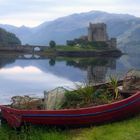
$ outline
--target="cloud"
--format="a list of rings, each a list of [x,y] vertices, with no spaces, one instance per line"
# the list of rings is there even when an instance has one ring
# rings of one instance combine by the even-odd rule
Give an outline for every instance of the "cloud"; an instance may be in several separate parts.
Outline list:
[[[24,74],[22,73],[26,74],[26,73],[30,74],[37,73],[41,73],[41,69],[40,71],[38,68],[31,66],[23,68],[18,66],[11,68],[6,68],[0,69],[0,74],[13,74],[11,75],[18,74]]]
[[[74,88],[75,86],[74,82],[66,78],[55,75],[49,72],[45,72],[41,71],[38,67],[32,66],[21,67],[19,66],[14,66],[16,67],[8,68],[4,68],[0,69],[0,78],[1,76],[0,85],[0,93],[1,97],[0,100],[0,104],[9,103],[12,96],[20,95],[29,95],[34,94],[35,96],[39,96],[39,97],[43,95],[44,90],[46,90],[48,91],[53,89],[57,87],[62,87],[62,86],[66,88]],[[79,82],[78,84],[80,84]]]
[[[65,78],[60,77],[50,73],[46,73],[42,71],[38,68],[34,66],[23,67],[25,68],[18,66],[14,66],[16,67],[8,68],[4,68],[0,69],[0,77],[4,78],[2,79],[8,81],[13,81],[19,83],[19,82],[24,83],[24,82],[29,83],[36,83],[40,84],[40,82],[43,86],[45,84],[52,86],[52,84],[53,82],[53,86],[56,85],[57,85],[56,87],[60,85],[73,85],[73,82]]]
[[[139,8],[140,2],[139,0],[99,0],[97,1],[89,0],[84,1],[82,0],[36,0],[0,0],[0,23],[12,23],[19,26],[23,24],[30,26],[34,26],[44,21],[52,20],[59,17],[68,15],[73,13],[88,12],[86,11],[97,10],[118,13],[125,13],[134,14],[138,16],[140,16]]]

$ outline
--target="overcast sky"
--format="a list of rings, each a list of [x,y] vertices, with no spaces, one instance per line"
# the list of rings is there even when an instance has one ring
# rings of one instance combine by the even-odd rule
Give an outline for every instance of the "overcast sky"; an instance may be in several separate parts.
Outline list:
[[[36,26],[40,24],[45,21],[49,21],[57,18],[60,17],[75,13],[85,12],[93,10],[97,10],[109,12],[114,13],[126,13],[134,15],[140,17],[140,0],[0,0],[0,23],[3,24],[9,24],[19,26],[23,25],[30,26]]]

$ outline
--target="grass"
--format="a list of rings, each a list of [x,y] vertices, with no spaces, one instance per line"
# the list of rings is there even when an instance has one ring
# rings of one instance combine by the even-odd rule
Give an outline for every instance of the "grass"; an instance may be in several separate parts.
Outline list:
[[[139,115],[135,117],[124,121],[108,124],[103,125],[99,126],[94,126],[87,128],[73,129],[67,130],[49,129],[46,127],[33,127],[25,128],[20,131],[17,131],[8,127],[7,125],[2,125],[4,126],[0,127],[0,140],[140,140],[140,115]]]
[[[46,51],[54,51],[55,48],[55,51],[99,51],[108,50],[108,48],[103,46],[99,47],[96,47],[88,45],[89,46],[84,47],[76,46],[77,45],[73,46],[69,46],[68,45],[64,46],[57,46],[54,48],[47,48]]]
[[[57,49],[55,50],[62,51],[79,51],[92,50],[96,50],[95,47],[92,47],[90,46],[86,48],[85,47],[73,46],[59,46],[55,48]]]

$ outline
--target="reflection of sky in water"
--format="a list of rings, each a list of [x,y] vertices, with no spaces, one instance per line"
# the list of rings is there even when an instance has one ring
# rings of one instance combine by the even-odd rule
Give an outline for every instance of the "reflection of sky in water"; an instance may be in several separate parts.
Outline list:
[[[90,64],[85,68],[75,67],[79,64],[77,62],[75,66],[71,65],[67,65],[67,61],[56,61],[54,66],[50,66],[49,64],[49,60],[47,59],[29,60],[19,59],[11,61],[10,59],[2,58],[0,58],[0,67],[1,65],[0,74],[0,104],[4,103],[8,103],[10,101],[10,97],[17,95],[26,95],[43,96],[43,91],[46,90],[50,90],[59,86],[67,87],[71,88],[74,87],[75,83],[78,82],[83,82],[87,81],[88,75],[89,74],[91,74],[91,80],[95,77],[104,80],[108,75],[112,74],[123,75],[130,69],[135,68],[140,69],[140,55],[134,55],[130,56],[124,55],[116,61],[117,60],[110,61],[106,66],[102,65],[98,66],[94,63]],[[89,69],[90,71],[92,73],[89,73]],[[87,71],[88,69],[88,73],[87,75]]]
[[[59,86],[68,87],[66,88],[74,87],[74,82],[70,81],[70,80],[63,77],[57,76],[48,72],[44,72],[42,71],[38,68],[34,66],[21,67],[19,66],[13,66],[15,67],[8,68],[4,68],[0,69],[0,90],[1,88],[0,93],[1,97],[0,102],[1,103],[7,102],[10,98],[11,96],[20,95],[29,95],[34,94],[39,96],[43,96],[43,91],[46,90],[50,90]]]

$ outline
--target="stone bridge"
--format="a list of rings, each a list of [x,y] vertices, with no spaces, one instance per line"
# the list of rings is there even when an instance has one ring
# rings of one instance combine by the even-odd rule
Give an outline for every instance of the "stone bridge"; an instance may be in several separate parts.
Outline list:
[[[18,60],[19,59],[31,60],[38,59],[36,60],[41,59],[47,59],[48,57],[38,55],[34,53],[30,54],[22,54],[18,56]]]
[[[5,47],[0,47],[0,51],[13,51],[22,52],[33,53],[43,51],[48,47],[50,46],[45,46],[31,45],[10,45]]]
[[[45,46],[31,45],[22,45],[19,47],[23,47],[22,48],[27,50],[28,51],[33,52],[31,53],[36,52],[43,51],[48,47],[50,46]]]

